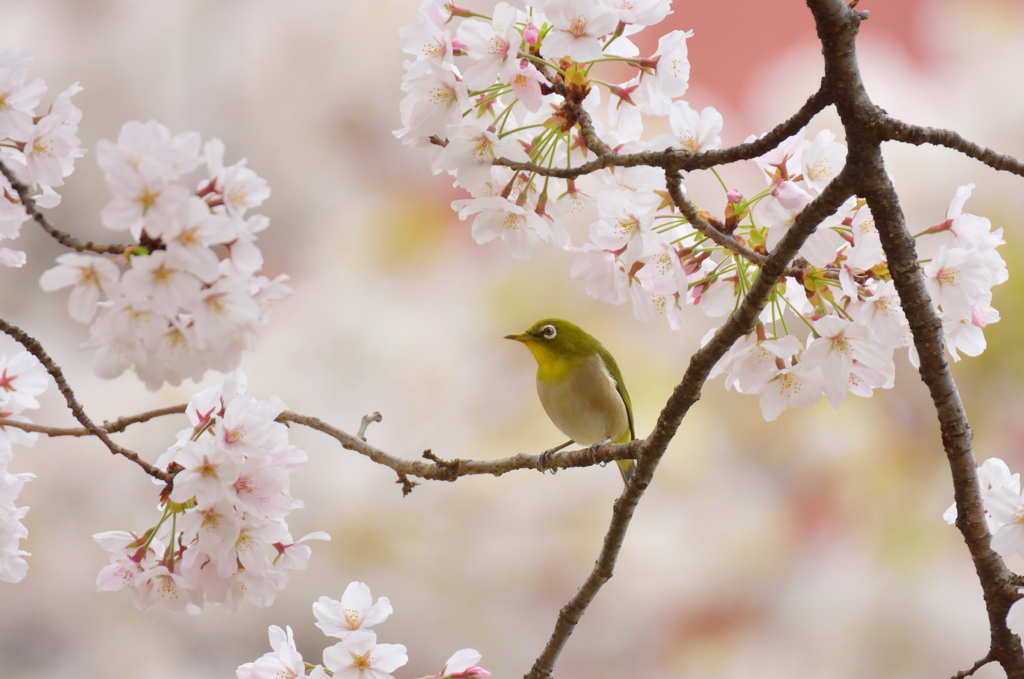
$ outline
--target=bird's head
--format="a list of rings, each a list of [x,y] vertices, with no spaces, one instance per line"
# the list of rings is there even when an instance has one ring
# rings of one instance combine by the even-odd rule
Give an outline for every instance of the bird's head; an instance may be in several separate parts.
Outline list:
[[[541,364],[549,360],[556,359],[561,360],[581,358],[594,354],[600,346],[598,341],[574,324],[561,319],[547,318],[537,322],[524,332],[508,335],[504,338],[522,342],[527,346]]]

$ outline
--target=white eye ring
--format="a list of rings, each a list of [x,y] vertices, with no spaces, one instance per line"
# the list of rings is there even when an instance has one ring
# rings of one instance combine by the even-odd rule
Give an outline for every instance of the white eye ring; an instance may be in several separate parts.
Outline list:
[[[552,325],[548,324],[543,327],[541,333],[543,337],[547,339],[551,339],[556,336],[557,332],[556,328]]]

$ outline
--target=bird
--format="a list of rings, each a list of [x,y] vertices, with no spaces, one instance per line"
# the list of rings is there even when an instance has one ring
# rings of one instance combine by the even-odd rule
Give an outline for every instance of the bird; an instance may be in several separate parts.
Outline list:
[[[536,383],[539,398],[546,413],[556,427],[578,445],[592,446],[609,442],[624,443],[635,439],[634,423],[631,402],[619,368],[611,353],[595,338],[571,322],[555,318],[548,318],[536,322],[524,332],[508,335],[504,338],[524,343],[538,362]],[[616,460],[624,482],[628,483],[636,465],[634,460]]]

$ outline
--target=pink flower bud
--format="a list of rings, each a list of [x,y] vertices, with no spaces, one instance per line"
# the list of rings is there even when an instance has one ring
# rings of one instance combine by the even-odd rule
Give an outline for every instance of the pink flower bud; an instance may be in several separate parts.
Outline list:
[[[739,190],[735,189],[730,189],[726,195],[728,202],[732,204],[737,204],[743,200],[743,194]]]
[[[979,328],[983,328],[987,325],[987,321],[983,317],[979,308],[977,307],[972,307],[971,312],[971,318],[972,324]]]
[[[789,209],[801,209],[811,200],[809,195],[794,183],[789,181],[783,181],[772,191],[772,195],[776,197],[784,208]]]
[[[539,39],[539,30],[531,20],[524,29],[523,36],[524,41],[531,45],[536,45]]]

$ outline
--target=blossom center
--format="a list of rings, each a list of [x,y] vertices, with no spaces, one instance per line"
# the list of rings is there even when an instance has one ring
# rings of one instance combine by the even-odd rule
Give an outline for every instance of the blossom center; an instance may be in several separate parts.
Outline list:
[[[0,389],[9,392],[17,391],[15,387],[11,386],[13,380],[17,379],[18,375],[12,375],[8,376],[7,371],[5,367],[0,375]]]
[[[354,630],[358,628],[361,620],[361,614],[359,610],[347,608],[343,610],[343,616],[350,629]]]
[[[587,24],[586,18],[582,16],[577,16],[571,22],[569,31],[574,37],[579,38],[586,36]]]
[[[370,651],[368,651],[361,655],[354,656],[353,659],[352,666],[360,670],[360,671],[371,668]]]
[[[139,194],[136,199],[136,201],[141,207],[144,216],[155,203],[160,193],[154,191],[148,187],[145,187]]]

